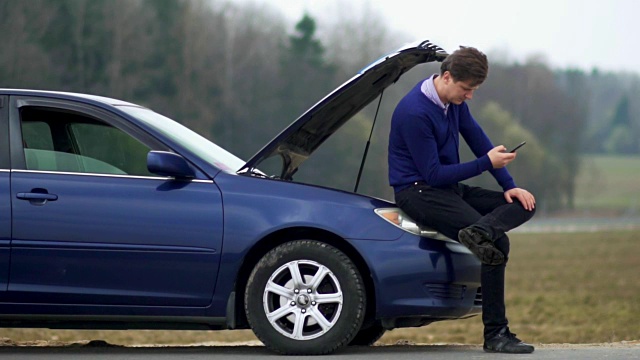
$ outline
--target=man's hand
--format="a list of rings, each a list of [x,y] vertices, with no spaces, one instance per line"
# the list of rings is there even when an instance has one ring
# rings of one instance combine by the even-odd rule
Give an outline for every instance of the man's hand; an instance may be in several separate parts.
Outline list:
[[[504,167],[516,158],[516,153],[506,153],[506,146],[500,145],[495,147],[487,153],[494,169],[498,169]]]
[[[514,188],[509,190],[504,193],[505,198],[508,203],[512,203],[514,198],[518,199],[526,210],[532,211],[535,207],[535,197],[531,193],[526,190],[519,188]]]

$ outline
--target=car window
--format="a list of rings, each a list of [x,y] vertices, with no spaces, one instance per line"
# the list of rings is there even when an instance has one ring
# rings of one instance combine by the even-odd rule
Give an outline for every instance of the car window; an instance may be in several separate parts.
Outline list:
[[[53,140],[51,135],[51,131],[47,123],[40,121],[31,121],[27,122],[24,122],[22,126],[23,135],[23,139],[28,139],[30,143],[29,147],[36,149],[50,150],[53,151]],[[22,142],[26,144],[26,140]]]
[[[200,157],[223,171],[230,173],[234,173],[242,167],[245,163],[244,161],[190,129],[171,119],[147,109],[134,106],[120,106],[119,108],[134,117],[159,131],[164,135],[188,149]]]
[[[78,113],[39,108],[26,108],[21,111],[21,121],[24,151],[27,170],[33,170],[90,173],[128,175],[154,176],[147,170],[146,158],[150,148],[121,130],[99,120]]]

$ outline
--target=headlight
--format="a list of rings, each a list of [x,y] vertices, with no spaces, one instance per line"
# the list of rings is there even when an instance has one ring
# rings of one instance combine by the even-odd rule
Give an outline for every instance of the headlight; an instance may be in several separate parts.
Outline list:
[[[392,224],[406,231],[416,235],[447,241],[454,242],[454,241],[432,229],[420,226],[400,209],[398,208],[379,208],[374,210],[376,214]]]

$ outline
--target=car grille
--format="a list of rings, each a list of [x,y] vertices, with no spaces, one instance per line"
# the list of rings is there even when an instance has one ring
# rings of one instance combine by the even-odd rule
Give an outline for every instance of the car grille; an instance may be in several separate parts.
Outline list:
[[[481,287],[478,287],[474,301],[474,305],[480,306],[481,304],[482,306],[482,296]]]
[[[442,299],[453,299],[458,300],[463,299],[466,291],[466,286],[462,285],[452,284],[424,284],[425,287],[430,295],[435,298]]]

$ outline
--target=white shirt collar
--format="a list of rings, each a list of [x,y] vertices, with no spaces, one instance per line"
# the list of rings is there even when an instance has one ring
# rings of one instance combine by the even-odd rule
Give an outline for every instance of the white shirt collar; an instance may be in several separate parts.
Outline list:
[[[430,100],[444,110],[444,112],[446,115],[449,106],[449,102],[445,105],[441,100],[438,95],[435,86],[434,81],[438,74],[434,74],[428,78],[422,83],[421,88],[422,93]]]

